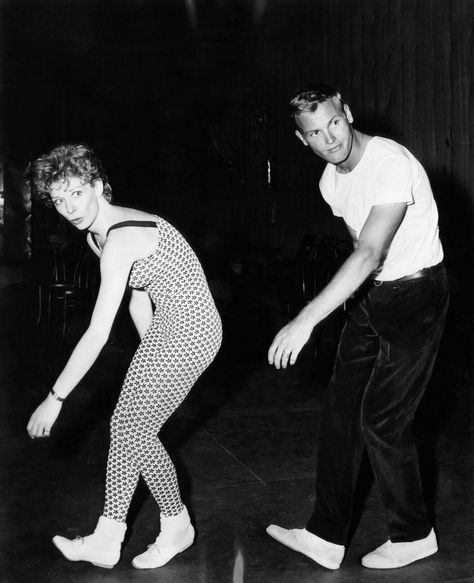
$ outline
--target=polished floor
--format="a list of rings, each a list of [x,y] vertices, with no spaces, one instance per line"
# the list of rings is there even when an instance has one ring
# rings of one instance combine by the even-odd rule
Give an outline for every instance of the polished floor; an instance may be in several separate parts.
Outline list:
[[[315,435],[327,374],[324,365],[317,365],[310,345],[291,371],[274,371],[266,365],[261,329],[246,335],[235,321],[227,327],[225,345],[218,359],[164,429],[163,437],[177,465],[184,496],[196,524],[197,540],[190,549],[161,569],[141,572],[131,568],[131,559],[156,537],[159,520],[158,510],[144,488],[139,488],[130,513],[130,528],[120,563],[111,571],[64,560],[50,542],[53,534],[73,536],[90,533],[102,508],[104,475],[108,438],[108,422],[133,345],[130,328],[121,322],[97,363],[65,405],[51,439],[31,441],[24,430],[30,413],[45,393],[80,331],[81,321],[71,319],[64,339],[58,323],[36,327],[32,307],[34,292],[24,268],[0,267],[0,347],[1,547],[0,582],[5,583],[133,582],[214,583],[400,582],[447,583],[474,581],[474,399],[472,385],[470,321],[460,292],[455,293],[451,314],[433,382],[419,412],[416,429],[427,500],[438,535],[440,551],[432,557],[396,571],[371,571],[360,566],[360,556],[385,540],[386,534],[380,500],[366,465],[361,473],[352,540],[340,570],[332,572],[283,547],[264,533],[269,522],[291,527],[302,527],[312,508]]]

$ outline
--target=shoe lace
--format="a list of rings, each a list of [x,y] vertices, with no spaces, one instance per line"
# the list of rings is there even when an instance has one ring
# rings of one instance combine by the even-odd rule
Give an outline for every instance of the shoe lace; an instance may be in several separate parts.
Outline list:
[[[164,544],[162,539],[160,542],[160,536],[158,536],[154,543],[152,543],[148,545],[147,546],[148,549],[152,549],[156,552],[161,555],[162,553],[160,546],[163,546],[163,543],[166,549],[166,543]]]

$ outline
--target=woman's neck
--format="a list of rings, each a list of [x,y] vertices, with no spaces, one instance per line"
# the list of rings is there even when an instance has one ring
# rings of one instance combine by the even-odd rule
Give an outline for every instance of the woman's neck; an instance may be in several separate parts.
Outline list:
[[[95,219],[88,230],[96,236],[103,240],[105,240],[108,230],[116,221],[116,208],[102,197],[98,199],[98,211]]]

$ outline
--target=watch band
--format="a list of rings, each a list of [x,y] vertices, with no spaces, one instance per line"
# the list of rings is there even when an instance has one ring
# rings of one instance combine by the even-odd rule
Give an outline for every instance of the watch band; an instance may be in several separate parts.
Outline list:
[[[61,397],[55,393],[56,392],[52,389],[51,388],[50,393],[54,399],[60,402],[64,402],[65,400],[65,398]]]

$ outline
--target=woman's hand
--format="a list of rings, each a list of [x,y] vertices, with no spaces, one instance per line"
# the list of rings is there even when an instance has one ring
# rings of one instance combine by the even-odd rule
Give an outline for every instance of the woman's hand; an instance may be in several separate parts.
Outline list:
[[[49,437],[51,429],[57,418],[61,410],[62,403],[48,396],[37,408],[32,415],[27,426],[27,431],[32,439],[36,438]]]
[[[281,329],[275,337],[272,344],[269,349],[268,354],[268,358],[269,364],[273,365],[278,369],[281,367],[286,368],[288,364],[293,365],[295,362],[302,348],[308,340],[313,329],[314,325],[308,322],[306,318],[298,316]]]

